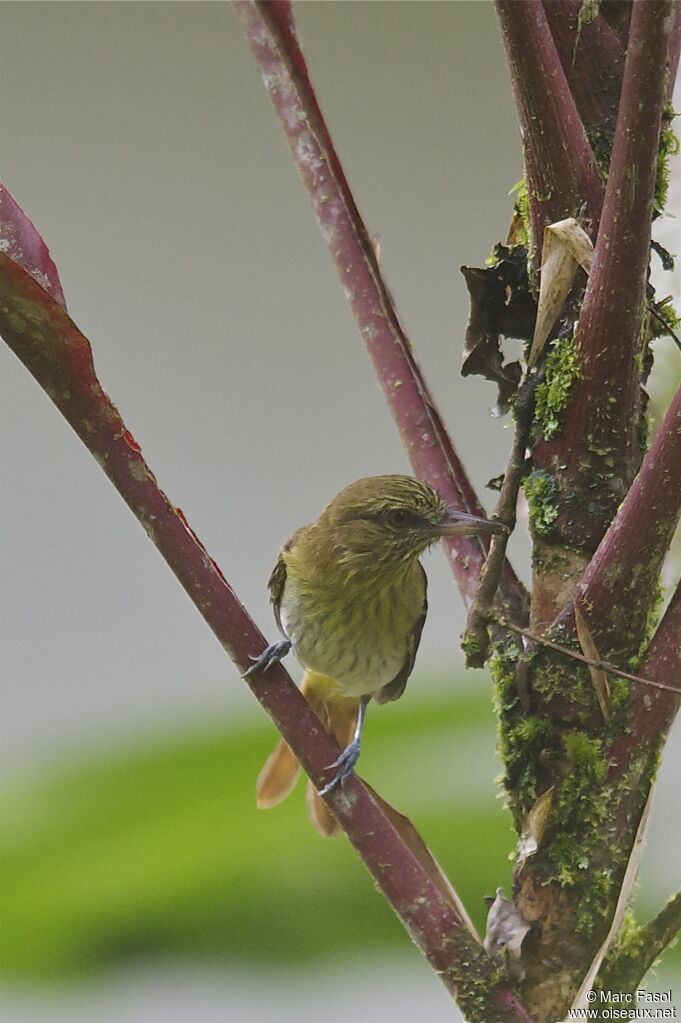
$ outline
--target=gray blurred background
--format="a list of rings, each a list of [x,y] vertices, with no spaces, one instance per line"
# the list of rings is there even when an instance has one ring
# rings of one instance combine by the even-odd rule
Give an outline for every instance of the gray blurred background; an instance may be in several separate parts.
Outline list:
[[[281,543],[347,482],[363,475],[410,470],[235,14],[228,5],[195,3],[10,3],[1,5],[3,180],[46,239],[59,270],[70,314],[92,343],[98,373],[171,500],[178,504],[264,630],[274,633],[264,585]],[[302,3],[295,12],[317,91],[369,230],[380,236],[383,267],[420,360],[477,487],[501,471],[509,433],[487,413],[496,398],[491,385],[458,377],[468,303],[459,264],[479,265],[508,226],[513,205],[507,191],[523,176],[519,141],[492,4]],[[253,711],[252,698],[140,529],[91,458],[14,357],[3,352],[3,404],[6,523],[4,625],[13,714],[2,752],[14,761],[86,731],[145,725],[163,713],[194,712],[202,704],[236,713]],[[463,620],[443,558],[428,558],[434,594],[420,662],[451,663]]]
[[[4,3],[0,6],[2,179],[48,243],[61,277],[70,315],[92,342],[97,372],[172,502],[178,504],[263,630],[275,635],[264,587],[280,543],[348,481],[363,475],[410,470],[234,12],[218,3]],[[380,237],[382,265],[406,329],[465,463],[489,511],[494,500],[483,484],[503,470],[509,423],[489,416],[495,397],[490,384],[458,376],[468,303],[459,264],[481,265],[495,241],[504,239],[513,207],[508,192],[522,176],[520,142],[493,5],[482,1],[443,3],[302,3],[295,6],[298,27],[319,99],[368,229]],[[210,714],[243,720],[262,713],[171,574],[98,467],[14,356],[2,350],[2,574],[3,712],[0,729],[4,767],[19,775],[74,745],[81,748]],[[278,1010],[247,977],[191,972],[182,980],[162,970],[64,1000],[10,999],[8,1010],[17,1021],[193,1020],[318,1018],[317,1001],[305,992],[277,990]],[[450,1019],[448,999],[411,958],[417,977],[407,992],[398,981],[405,967],[379,962],[357,985],[363,1011],[322,977],[326,1019],[369,1018],[373,998],[393,985],[393,1018]],[[432,606],[415,676],[457,674],[463,614],[444,560],[437,551],[428,558]],[[664,810],[655,817],[656,860],[648,880],[664,898],[672,884],[677,834]],[[514,540],[513,562],[527,579],[527,548]],[[679,233],[670,221],[657,233],[673,249]],[[673,787],[663,776],[662,806],[672,807]],[[674,372],[674,353],[665,353],[665,373]]]

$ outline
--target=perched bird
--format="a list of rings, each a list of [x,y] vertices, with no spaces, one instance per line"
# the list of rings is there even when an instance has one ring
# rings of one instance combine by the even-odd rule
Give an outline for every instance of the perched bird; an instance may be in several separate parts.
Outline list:
[[[266,648],[246,674],[268,667],[281,659],[292,649],[305,671],[301,690],[327,730],[334,736],[343,752],[331,767],[339,768],[334,778],[319,792],[308,784],[308,808],[313,823],[324,836],[337,833],[338,825],[321,797],[351,774],[359,754],[365,710],[372,697],[379,704],[400,698],[412,670],[427,610],[427,579],[418,557],[440,538],[452,535],[509,532],[503,524],[450,509],[432,487],[418,479],[399,474],[360,479],[346,487],[327,505],[315,522],[296,531],[282,550],[268,582],[275,617],[284,639]],[[296,783],[300,765],[289,747],[282,738],[264,766],[257,782],[258,807],[271,807],[285,798]]]

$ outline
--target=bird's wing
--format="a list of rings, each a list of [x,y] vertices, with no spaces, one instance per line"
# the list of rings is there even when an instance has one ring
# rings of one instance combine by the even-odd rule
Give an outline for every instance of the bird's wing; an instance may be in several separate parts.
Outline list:
[[[409,639],[407,653],[404,664],[393,680],[382,687],[373,697],[376,702],[381,703],[393,701],[399,698],[403,693],[413,668],[428,608],[427,597],[427,579],[425,571],[419,561],[419,568],[422,576],[423,586],[423,604],[421,613],[416,621]]]
[[[276,622],[281,633],[286,636],[281,620],[281,602],[287,577],[287,568],[284,555],[295,543],[298,537],[306,527],[302,527],[295,531],[283,547],[271,573],[267,584]]]

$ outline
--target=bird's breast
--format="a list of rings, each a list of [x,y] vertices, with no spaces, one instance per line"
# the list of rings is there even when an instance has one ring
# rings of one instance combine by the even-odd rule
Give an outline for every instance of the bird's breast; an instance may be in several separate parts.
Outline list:
[[[399,674],[409,656],[415,627],[423,611],[425,592],[422,575],[419,570],[405,578],[372,586],[336,586],[316,585],[289,577],[284,587],[280,605],[280,617],[284,631],[293,644],[295,654],[304,667],[334,679],[341,690],[349,695],[358,696],[376,692]]]

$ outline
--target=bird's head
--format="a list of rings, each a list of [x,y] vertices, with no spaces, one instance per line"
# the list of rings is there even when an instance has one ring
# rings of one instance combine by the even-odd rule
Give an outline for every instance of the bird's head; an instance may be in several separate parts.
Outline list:
[[[336,559],[356,570],[373,565],[378,569],[412,563],[432,544],[446,536],[509,532],[505,525],[451,509],[430,485],[419,479],[401,475],[388,475],[360,479],[345,487],[325,508],[317,523],[331,539]]]

